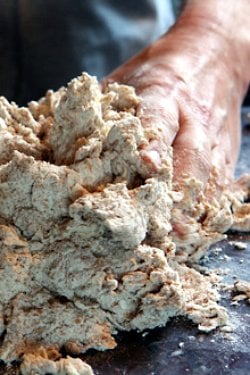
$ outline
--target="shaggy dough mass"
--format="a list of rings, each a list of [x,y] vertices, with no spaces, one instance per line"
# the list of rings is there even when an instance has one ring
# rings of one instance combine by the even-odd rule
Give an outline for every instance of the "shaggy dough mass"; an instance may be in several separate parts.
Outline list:
[[[239,191],[233,195],[226,192],[218,199],[207,201],[201,192],[199,182],[192,178],[188,178],[183,193],[174,191],[172,184],[173,168],[171,147],[162,150],[162,165],[156,172],[143,156],[150,139],[162,137],[156,124],[152,131],[144,130],[136,113],[139,100],[132,87],[112,83],[102,93],[95,78],[84,74],[56,92],[49,91],[39,102],[31,102],[28,108],[19,108],[4,98],[0,99],[0,329],[2,337],[0,358],[8,363],[26,354],[25,371],[28,375],[27,355],[34,368],[34,349],[57,352],[63,345],[69,353],[75,355],[90,348],[104,350],[116,347],[114,335],[120,330],[142,330],[164,325],[171,317],[179,315],[186,316],[199,325],[200,330],[209,331],[228,322],[225,309],[217,304],[218,296],[209,277],[198,272],[192,265],[203,256],[209,245],[223,238],[223,233],[230,228],[245,230],[249,229],[250,207],[244,200],[248,199],[247,178]],[[212,191],[216,172],[212,171],[209,187]]]

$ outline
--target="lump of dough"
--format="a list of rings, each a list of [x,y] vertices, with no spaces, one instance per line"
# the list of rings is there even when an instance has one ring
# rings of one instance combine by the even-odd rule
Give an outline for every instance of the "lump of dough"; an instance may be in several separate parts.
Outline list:
[[[135,112],[140,101],[132,87],[110,83],[103,93],[96,79],[84,73],[56,92],[49,91],[39,102],[31,102],[28,108],[20,108],[4,99],[0,98],[0,294],[0,332],[2,336],[0,358],[6,362],[24,358],[22,370],[24,374],[44,368],[51,373],[58,371],[63,374],[92,373],[77,360],[43,357],[38,353],[30,353],[30,347],[43,347],[47,350],[65,348],[67,352],[76,355],[91,348],[102,350],[115,348],[115,335],[118,331],[139,330],[161,326],[175,316],[186,316],[198,325],[199,329],[207,332],[228,322],[225,309],[217,303],[219,298],[211,280],[194,269],[192,265],[204,255],[209,245],[224,237],[224,232],[230,229],[246,203],[248,190],[243,190],[234,195],[224,192],[221,197],[208,201],[200,188],[200,183],[190,176],[182,192],[173,191],[173,156],[171,146],[163,150],[162,164],[155,172],[142,156],[152,137],[159,137],[157,127],[150,132],[144,129]]]
[[[22,375],[34,375],[32,374],[41,375],[45,375],[49,374],[54,375],[94,375],[94,374],[90,366],[78,358],[73,358],[69,356],[66,358],[62,358],[55,361],[50,359],[46,356],[40,355],[42,354],[28,354],[24,355],[24,358],[20,369]]]

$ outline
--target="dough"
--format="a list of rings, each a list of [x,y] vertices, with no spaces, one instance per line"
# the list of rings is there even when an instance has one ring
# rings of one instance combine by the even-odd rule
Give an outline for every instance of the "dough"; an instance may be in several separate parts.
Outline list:
[[[250,282],[242,281],[243,280],[239,280],[234,283],[234,286],[232,290],[234,294],[233,301],[236,301],[247,300],[249,304],[250,302]]]
[[[44,349],[40,348],[35,354],[25,354],[20,368],[22,375],[43,375],[47,374],[54,375],[94,375],[91,367],[84,362],[78,358],[74,358],[67,356],[67,358],[55,359],[49,359],[48,354]]]
[[[103,350],[116,347],[115,334],[120,330],[141,330],[162,326],[172,317],[180,315],[188,317],[206,332],[227,323],[226,310],[217,303],[219,296],[209,276],[203,275],[192,266],[204,255],[211,244],[225,237],[224,233],[230,228],[243,228],[249,203],[243,203],[249,194],[246,180],[239,191],[233,195],[226,192],[219,198],[207,201],[201,192],[199,182],[190,176],[183,192],[174,192],[172,184],[173,168],[171,147],[162,150],[162,165],[156,172],[144,161],[143,152],[152,137],[162,137],[156,125],[152,131],[144,130],[136,113],[139,100],[132,87],[112,83],[102,93],[96,79],[84,73],[56,92],[49,91],[39,102],[31,102],[28,108],[19,108],[2,97],[0,102],[0,333],[3,337],[0,358],[8,363],[24,356],[23,373],[28,374],[34,363],[61,369],[62,358],[54,366],[49,358],[41,357],[39,350],[58,352],[63,345],[69,354],[76,355],[90,348]],[[212,171],[209,187],[212,191],[216,171]],[[241,222],[233,218],[234,211]],[[37,358],[33,350],[38,347]]]

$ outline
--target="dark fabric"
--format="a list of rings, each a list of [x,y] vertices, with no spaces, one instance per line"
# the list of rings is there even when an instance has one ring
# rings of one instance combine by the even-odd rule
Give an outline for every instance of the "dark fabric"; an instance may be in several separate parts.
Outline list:
[[[243,105],[244,106],[250,107],[250,86],[248,90],[248,91],[244,100]]]
[[[1,4],[0,13],[0,95],[3,94],[8,97],[12,99],[13,94],[17,92],[17,80],[19,75],[18,70],[18,59],[17,38],[18,30],[17,32],[16,11],[15,3],[11,0],[10,1],[6,0]]]
[[[153,40],[166,30],[173,20],[173,16],[169,14],[171,5],[169,0],[42,0],[0,0],[0,95],[4,95],[10,100],[14,100],[19,104],[23,104],[32,99],[37,99],[43,95],[48,88],[56,89],[65,84],[73,77],[79,75],[82,71],[86,71],[101,78]]]

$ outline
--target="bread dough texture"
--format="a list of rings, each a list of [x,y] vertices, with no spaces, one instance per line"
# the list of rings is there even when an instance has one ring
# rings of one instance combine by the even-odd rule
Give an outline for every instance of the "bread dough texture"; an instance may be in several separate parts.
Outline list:
[[[56,92],[49,91],[39,102],[31,102],[27,108],[20,108],[4,98],[0,99],[0,330],[2,337],[0,358],[8,363],[26,354],[25,370],[27,375],[27,355],[31,355],[30,363],[34,363],[34,347],[57,351],[63,346],[71,354],[75,355],[91,348],[102,350],[114,348],[116,344],[114,335],[120,330],[141,330],[165,325],[170,318],[179,315],[188,317],[206,332],[226,323],[227,317],[225,309],[217,304],[219,297],[209,277],[198,272],[192,265],[203,256],[210,244],[224,238],[223,233],[233,226],[248,229],[249,203],[242,203],[248,198],[247,178],[237,194],[224,193],[221,197],[207,201],[201,191],[199,182],[192,177],[188,178],[183,192],[173,191],[173,163],[171,146],[162,150],[162,164],[157,171],[142,157],[151,139],[162,137],[156,123],[152,130],[144,129],[136,112],[140,99],[136,96],[133,87],[112,83],[102,92],[96,79],[84,73]],[[212,192],[215,173],[213,170],[209,187]],[[234,211],[239,219],[234,224]],[[47,367],[51,364],[45,357]]]
[[[67,358],[53,359],[48,359],[48,353],[42,348],[34,354],[29,353],[24,355],[23,361],[20,368],[22,375],[48,375],[46,374],[55,375],[94,375],[92,370],[90,366],[78,358],[73,358],[67,355]]]
[[[22,375],[48,375],[46,374],[55,375],[94,375],[94,374],[90,366],[79,358],[73,358],[68,356],[67,358],[62,358],[58,360],[52,360],[43,356],[38,353],[34,354],[29,354],[24,355],[23,361],[21,365],[21,371]]]

